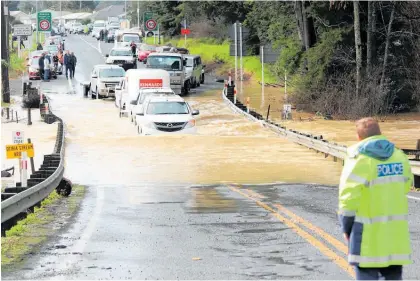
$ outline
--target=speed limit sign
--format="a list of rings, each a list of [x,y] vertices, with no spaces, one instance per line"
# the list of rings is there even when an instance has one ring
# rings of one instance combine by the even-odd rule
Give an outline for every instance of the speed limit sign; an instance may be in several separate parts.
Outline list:
[[[155,20],[154,19],[150,19],[146,21],[146,26],[149,31],[152,31],[156,28],[157,24]]]
[[[40,21],[39,25],[41,30],[46,31],[50,29],[50,24],[48,20],[44,20]]]

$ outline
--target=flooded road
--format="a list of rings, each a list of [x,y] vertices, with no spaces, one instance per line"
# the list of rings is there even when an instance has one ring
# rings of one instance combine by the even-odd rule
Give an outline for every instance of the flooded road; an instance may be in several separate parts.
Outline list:
[[[34,253],[24,261],[23,268],[2,268],[2,279],[51,279],[55,280],[80,279],[242,279],[351,279],[353,274],[345,259],[346,253],[336,218],[337,189],[325,186],[293,183],[337,183],[341,169],[341,165],[287,141],[230,110],[223,102],[218,83],[208,83],[186,98],[193,108],[201,110],[197,120],[198,134],[193,136],[139,136],[128,118],[120,118],[112,100],[93,100],[83,97],[80,91],[75,94],[60,92],[50,94],[53,112],[64,120],[66,128],[65,174],[72,182],[87,186],[86,196],[79,212],[58,235],[51,237],[39,252]],[[78,83],[87,79],[94,64],[103,63],[101,54],[94,48],[96,39],[73,36],[66,41],[66,46],[79,56],[74,87],[78,88]],[[278,203],[331,234],[328,239],[299,223],[288,213],[279,210]],[[415,232],[420,231],[417,201],[412,200],[409,207],[414,214],[411,223]],[[61,77],[48,87],[58,88],[68,82]],[[407,277],[420,278],[415,267],[410,267]],[[111,43],[100,47],[103,54],[111,49]],[[263,184],[276,182],[287,182],[283,184]],[[416,250],[415,254],[417,261],[420,254]]]

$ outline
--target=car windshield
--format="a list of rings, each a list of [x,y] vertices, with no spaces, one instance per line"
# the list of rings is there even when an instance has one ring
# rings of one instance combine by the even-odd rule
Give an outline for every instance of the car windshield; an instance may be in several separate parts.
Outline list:
[[[99,77],[102,78],[118,77],[122,77],[126,74],[125,73],[124,69],[120,68],[104,68],[106,69],[101,69],[99,72]]]
[[[156,51],[156,47],[155,46],[147,45],[142,45],[140,49],[140,50],[145,51]]]
[[[53,52],[57,51],[57,46],[55,45],[48,45],[46,48],[47,50]]]
[[[124,35],[123,38],[123,42],[132,42],[132,41],[136,43],[140,43],[141,41],[140,42],[140,37],[135,35]]]
[[[149,56],[147,62],[148,66],[151,68],[165,69],[172,70],[182,70],[182,62],[180,57],[174,56]]]
[[[132,56],[132,54],[131,50],[127,50],[129,49],[125,50],[111,50],[110,55],[111,56]]]
[[[182,114],[188,114],[189,110],[187,104],[184,102],[150,102],[147,109],[147,114],[153,115]]]

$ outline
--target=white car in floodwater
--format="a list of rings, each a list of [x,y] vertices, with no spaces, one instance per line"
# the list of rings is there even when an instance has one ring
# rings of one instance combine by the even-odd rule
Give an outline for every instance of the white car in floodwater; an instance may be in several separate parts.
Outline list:
[[[162,97],[150,97],[145,103],[141,109],[136,112],[136,118],[137,130],[139,134],[144,135],[178,134],[196,134],[196,121],[193,116],[200,114],[198,110],[192,110],[188,103],[182,98],[177,95],[172,96],[168,96]]]

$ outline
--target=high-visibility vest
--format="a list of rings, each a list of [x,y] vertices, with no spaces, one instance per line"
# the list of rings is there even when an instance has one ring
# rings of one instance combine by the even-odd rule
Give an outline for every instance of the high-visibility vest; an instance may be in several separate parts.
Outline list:
[[[413,185],[414,180],[409,161],[404,152],[396,148],[389,159],[382,161],[359,153],[359,147],[368,141],[377,140],[386,140],[385,136],[375,136],[366,139],[353,146],[348,148],[347,155],[340,181],[339,194],[339,214],[344,232],[350,234],[348,262],[359,267],[372,268],[387,267],[391,265],[403,265],[411,263],[411,250],[408,223],[408,200],[406,195]]]

